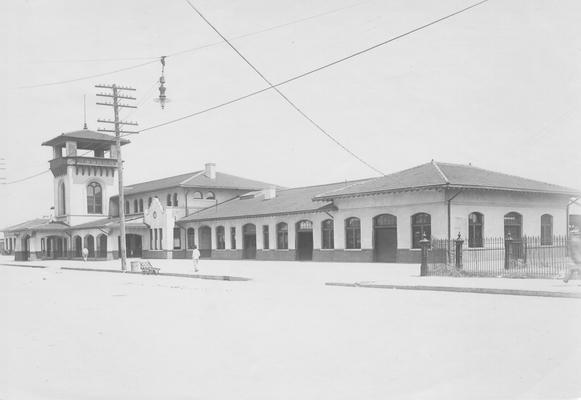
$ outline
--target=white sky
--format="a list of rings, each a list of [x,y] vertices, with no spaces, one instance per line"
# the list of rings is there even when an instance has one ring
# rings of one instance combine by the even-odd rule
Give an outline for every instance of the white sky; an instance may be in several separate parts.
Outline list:
[[[435,160],[462,163],[580,188],[581,62],[581,1],[492,0],[482,6],[339,65],[281,88],[308,114],[361,157],[387,173]],[[130,118],[143,128],[199,110],[264,87],[263,81],[226,45],[219,45],[167,59],[166,73],[168,96],[173,101],[163,111],[151,100],[157,93],[153,85],[160,75],[160,63],[109,76],[67,84],[29,89],[15,87],[70,79],[131,66],[147,60],[85,62],[79,60],[154,57],[219,41],[214,32],[181,0],[27,1],[0,2],[0,80],[5,93],[0,99],[2,121],[0,158],[6,158],[8,182],[47,169],[52,150],[39,144],[63,132],[81,129],[83,121],[83,94],[87,94],[88,128],[97,129],[97,117],[111,118],[111,109],[95,106],[95,83],[114,83],[135,86],[141,106]],[[124,148],[127,184],[202,169],[205,162],[216,162],[217,170],[290,187],[374,176],[373,172],[325,138],[275,94],[269,92],[213,112],[132,137],[132,144]],[[466,0],[278,0],[198,0],[193,2],[227,37],[233,37],[349,6],[353,6],[327,15],[234,41],[235,45],[273,82],[281,81],[407,31],[473,3]],[[21,184],[0,186],[0,228],[48,213],[52,200],[52,175],[47,174]]]

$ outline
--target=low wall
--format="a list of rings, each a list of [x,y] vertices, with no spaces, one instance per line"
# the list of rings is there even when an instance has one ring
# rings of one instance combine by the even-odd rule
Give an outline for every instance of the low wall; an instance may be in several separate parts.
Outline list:
[[[147,259],[170,259],[172,258],[173,250],[143,250],[142,253],[142,258]]]
[[[225,249],[221,250],[212,250],[211,259],[222,260],[238,260],[243,259],[243,250],[239,249]]]
[[[292,261],[296,260],[296,252],[294,249],[284,250],[275,250],[277,249],[267,250],[257,249],[256,254],[256,260],[275,261]]]
[[[344,249],[327,250],[313,249],[313,261],[330,262],[373,262],[373,250],[369,249],[346,250]]]

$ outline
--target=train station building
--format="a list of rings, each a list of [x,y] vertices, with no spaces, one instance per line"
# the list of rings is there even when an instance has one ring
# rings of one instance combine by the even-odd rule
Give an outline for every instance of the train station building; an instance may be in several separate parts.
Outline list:
[[[194,245],[200,249],[203,257],[219,259],[293,260],[379,262],[417,262],[419,258],[419,242],[423,237],[445,239],[461,235],[472,248],[483,247],[485,237],[500,237],[510,234],[515,241],[525,235],[538,236],[549,246],[554,235],[567,235],[569,221],[568,208],[572,198],[581,196],[579,190],[482,169],[474,166],[431,161],[416,167],[375,178],[305,187],[288,188],[220,172],[210,162],[198,171],[124,187],[125,200],[127,257],[156,258],[189,258]],[[115,137],[84,129],[58,136],[42,144],[52,148],[53,155],[50,166],[53,176],[54,208],[49,217],[29,221],[4,229],[5,249],[19,260],[62,258],[80,258],[82,249],[87,248],[91,259],[110,259],[119,257],[119,200]]]

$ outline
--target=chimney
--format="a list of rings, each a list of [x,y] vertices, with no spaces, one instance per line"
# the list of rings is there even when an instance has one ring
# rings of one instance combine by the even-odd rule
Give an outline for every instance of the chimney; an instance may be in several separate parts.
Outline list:
[[[270,200],[276,198],[276,187],[270,187],[266,189],[264,189],[264,199],[266,200]]]
[[[205,174],[208,178],[213,179],[217,178],[216,177],[216,164],[214,163],[206,163],[205,166]]]

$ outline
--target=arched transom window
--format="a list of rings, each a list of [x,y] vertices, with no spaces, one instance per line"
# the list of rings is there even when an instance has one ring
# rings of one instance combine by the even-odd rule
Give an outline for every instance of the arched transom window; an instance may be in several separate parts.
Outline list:
[[[473,248],[483,247],[483,214],[476,212],[472,212],[468,217],[469,232],[468,239],[468,247]]]
[[[360,222],[359,218],[353,217],[349,218],[345,221],[345,227],[346,249],[361,249],[361,235]]]
[[[419,213],[412,216],[412,248],[420,248],[420,242],[425,234],[426,239],[430,240],[431,236],[431,218],[430,214],[424,213]]]
[[[102,214],[102,189],[100,184],[96,182],[92,182],[87,187],[87,208],[89,214]]]

